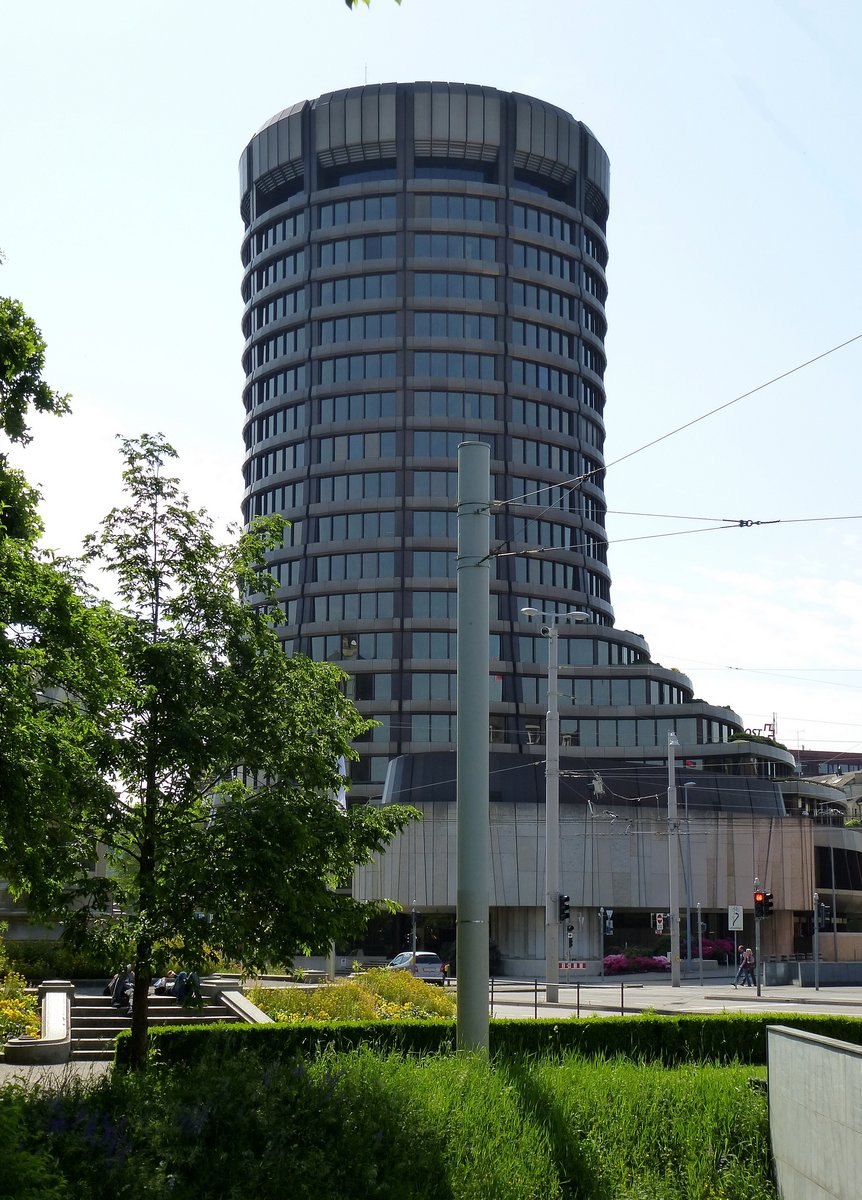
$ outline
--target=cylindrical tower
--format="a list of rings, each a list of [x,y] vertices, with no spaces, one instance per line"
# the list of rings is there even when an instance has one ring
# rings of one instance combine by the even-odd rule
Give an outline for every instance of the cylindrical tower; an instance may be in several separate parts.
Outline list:
[[[356,701],[380,722],[355,780],[379,792],[388,760],[403,750],[454,745],[455,548],[454,477],[457,443],[474,438],[490,443],[495,499],[506,502],[495,514],[496,561],[492,585],[492,740],[504,746],[530,741],[526,709],[542,708],[535,687],[520,688],[520,607],[588,610],[596,625],[612,625],[602,489],[608,158],[590,131],[563,111],[532,98],[477,86],[423,83],[360,87],[299,104],[273,118],[250,142],[241,160],[245,314],[245,518],[279,510],[292,521],[287,547],[275,566],[286,614],[285,649],[340,662],[349,672]]]

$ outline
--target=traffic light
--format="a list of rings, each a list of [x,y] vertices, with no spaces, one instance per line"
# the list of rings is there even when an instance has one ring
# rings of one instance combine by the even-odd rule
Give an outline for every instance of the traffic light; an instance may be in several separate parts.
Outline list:
[[[568,922],[570,915],[570,898],[568,894],[560,895],[558,900],[559,910],[559,922]]]
[[[774,905],[772,893],[765,893],[764,898],[764,918],[772,917]]]
[[[820,930],[825,929],[830,920],[831,914],[831,907],[822,902],[819,904],[818,917],[818,926]]]
[[[754,892],[754,904],[755,920],[761,920],[764,918],[765,913],[766,895],[763,891],[758,890]]]

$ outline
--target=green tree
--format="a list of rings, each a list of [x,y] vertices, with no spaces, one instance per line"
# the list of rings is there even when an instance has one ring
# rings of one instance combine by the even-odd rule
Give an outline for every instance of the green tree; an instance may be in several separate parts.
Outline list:
[[[69,835],[69,815],[108,795],[100,760],[104,748],[100,716],[121,675],[108,632],[114,620],[109,609],[92,601],[72,567],[38,548],[42,527],[38,512],[39,496],[20,469],[11,467],[6,446],[0,448],[0,874],[7,878],[13,895],[31,897],[35,909],[47,911],[63,903],[63,884],[79,860],[94,861],[97,847],[91,831],[78,822],[78,838]],[[39,330],[17,301],[0,297],[0,433],[8,445],[29,443],[29,411],[65,413],[69,399],[50,388],[43,378],[45,343]]]
[[[338,800],[344,759],[355,757],[353,743],[369,726],[343,694],[343,674],[333,666],[284,656],[272,625],[279,615],[263,585],[272,585],[266,554],[282,544],[282,518],[262,519],[233,543],[219,544],[204,513],[194,511],[166,466],[176,453],[160,435],[124,441],[126,505],[113,510],[87,544],[85,561],[110,573],[119,614],[115,645],[124,669],[125,687],[116,697],[109,715],[111,794],[96,829],[112,869],[104,879],[82,871],[71,889],[70,936],[80,940],[101,936],[133,947],[135,982],[132,1012],[133,1063],[140,1068],[146,1060],[148,984],[166,946],[189,967],[200,965],[208,946],[254,970],[273,960],[287,961],[300,949],[315,951],[356,934],[377,906],[361,904],[338,890],[348,884],[353,867],[381,849],[411,817],[408,808],[345,807]]]

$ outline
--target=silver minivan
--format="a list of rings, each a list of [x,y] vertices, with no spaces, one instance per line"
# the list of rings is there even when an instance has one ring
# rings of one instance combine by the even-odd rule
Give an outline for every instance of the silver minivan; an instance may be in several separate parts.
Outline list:
[[[404,951],[388,963],[388,969],[402,970],[409,970],[414,977],[419,978],[427,982],[442,986],[444,982],[442,959],[434,952],[424,951]]]

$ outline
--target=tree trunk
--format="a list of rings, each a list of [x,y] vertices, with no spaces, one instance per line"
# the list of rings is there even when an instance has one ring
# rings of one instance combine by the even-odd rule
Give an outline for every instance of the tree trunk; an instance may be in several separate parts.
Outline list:
[[[139,943],[136,952],[136,960],[134,966],[135,975],[132,1010],[130,1069],[134,1071],[144,1070],[147,1064],[148,1048],[148,997],[151,978],[151,965],[152,951],[150,946]]]

